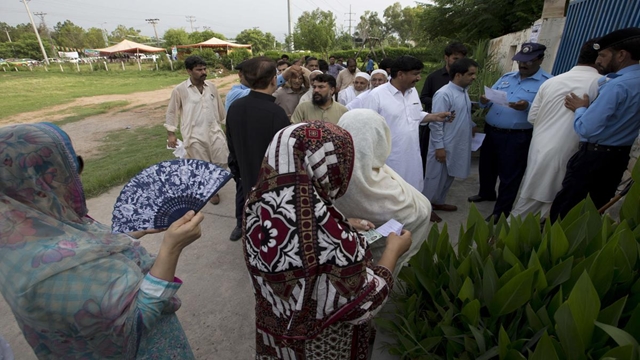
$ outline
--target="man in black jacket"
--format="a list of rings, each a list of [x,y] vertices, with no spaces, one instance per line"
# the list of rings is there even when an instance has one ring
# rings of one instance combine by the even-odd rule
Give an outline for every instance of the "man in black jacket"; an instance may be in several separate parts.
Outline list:
[[[265,152],[273,137],[279,130],[290,125],[289,119],[285,111],[279,106],[275,104],[275,99],[272,95],[277,88],[276,71],[276,63],[268,58],[264,57],[257,57],[243,62],[243,75],[251,90],[248,95],[233,102],[228,111],[226,122],[226,134],[230,155],[237,160],[237,169],[230,169],[241,178],[243,192],[246,197],[256,183]],[[230,237],[234,242],[242,237],[242,224],[237,224]]]

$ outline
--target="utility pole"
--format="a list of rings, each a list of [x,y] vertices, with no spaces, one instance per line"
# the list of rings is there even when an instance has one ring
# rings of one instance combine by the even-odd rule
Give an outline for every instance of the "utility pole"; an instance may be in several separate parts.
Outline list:
[[[14,57],[16,57],[16,54],[14,46],[13,46],[11,38],[7,28],[5,26],[4,30],[8,38],[9,43],[11,43],[12,52]]]
[[[158,48],[160,45],[159,39],[156,27],[156,25],[159,21],[159,19],[155,18],[153,19],[146,19],[147,22],[153,25],[155,35],[157,43]]]
[[[45,50],[41,39],[36,26],[34,20],[27,3],[27,0],[21,0],[24,4],[29,17],[36,36],[42,53],[46,64],[49,65],[49,60]]]
[[[294,49],[294,43],[292,34],[293,34],[292,16],[291,13],[291,0],[287,0],[288,14],[288,25],[289,45],[289,50],[291,53]]]
[[[108,35],[105,26],[107,23],[108,22],[103,22],[102,24],[101,22],[102,28],[103,38],[105,43],[105,47],[109,47]]]
[[[193,27],[193,23],[196,22],[195,16],[186,16],[187,22],[189,22],[191,26],[191,32],[195,31],[194,30]]]
[[[54,43],[51,36],[51,33],[46,25],[45,18],[45,16],[48,14],[46,13],[41,12],[37,12],[33,14],[41,18],[41,24],[44,29],[46,29],[52,48],[53,53],[55,54],[55,48]]]
[[[352,29],[352,21],[355,21],[353,20],[352,19],[352,15],[354,15],[356,14],[351,11],[351,4],[349,7],[349,13],[345,13],[345,15],[349,15],[349,19],[344,21],[348,21],[349,23],[349,36],[353,37],[351,29]],[[352,40],[352,44],[353,46],[353,42]]]

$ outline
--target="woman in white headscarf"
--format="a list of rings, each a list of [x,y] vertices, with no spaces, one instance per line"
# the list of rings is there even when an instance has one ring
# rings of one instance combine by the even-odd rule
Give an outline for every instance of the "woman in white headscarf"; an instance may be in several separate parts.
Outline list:
[[[355,151],[355,162],[351,179],[346,194],[335,201],[335,206],[347,217],[360,217],[370,221],[378,227],[393,218],[404,225],[404,229],[411,231],[413,240],[411,247],[398,261],[394,274],[395,277],[402,267],[418,250],[427,237],[430,224],[431,205],[426,197],[405,181],[393,170],[384,163],[391,152],[391,136],[390,131],[383,117],[370,109],[354,109],[344,114],[337,125],[348,131],[352,135]],[[378,240],[371,245],[371,249],[374,259],[379,259],[386,243],[382,240]]]
[[[352,101],[359,95],[369,89],[369,82],[371,78],[369,74],[362,72],[357,72],[353,84],[338,93],[338,102],[345,106]]]

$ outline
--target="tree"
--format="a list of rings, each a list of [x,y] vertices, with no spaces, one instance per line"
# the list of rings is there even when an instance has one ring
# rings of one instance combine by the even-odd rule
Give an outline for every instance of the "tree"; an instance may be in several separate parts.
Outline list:
[[[383,39],[387,36],[388,32],[386,25],[382,21],[378,16],[377,12],[368,10],[360,17],[360,21],[356,27],[357,32],[362,39],[365,40],[370,37],[373,37]]]
[[[353,48],[354,39],[353,38],[347,31],[342,31],[337,35],[336,40],[334,45],[334,49],[341,50],[348,50]]]
[[[76,25],[69,20],[65,20],[63,23],[59,22],[54,26],[54,32],[52,36],[55,40],[57,45],[65,47],[80,48],[84,46],[85,30],[81,27]]]
[[[98,28],[92,27],[86,31],[84,39],[84,45],[85,47],[94,49],[98,48],[102,48],[106,46],[104,38],[103,30]]]
[[[306,11],[299,17],[295,26],[293,35],[294,45],[296,49],[304,49],[322,53],[328,56],[328,51],[333,48],[336,39],[335,22],[335,17],[331,11],[324,11],[319,8],[310,12]]]
[[[383,16],[385,24],[389,32],[396,34],[401,43],[405,43],[412,40],[416,40],[421,31],[419,24],[419,19],[422,11],[422,7],[408,7],[402,8],[400,3],[396,2],[384,10]]]
[[[135,38],[139,37],[141,30],[138,30],[132,27],[128,28],[123,25],[118,25],[111,33],[108,39],[115,42],[119,42],[126,39]]]
[[[215,32],[211,30],[207,30],[200,32],[196,31],[189,34],[189,39],[190,43],[198,43],[203,42],[212,38],[215,37],[222,40],[226,40],[226,38],[223,34]]]
[[[422,28],[427,40],[437,39],[439,37],[456,38],[466,42],[474,42],[481,39],[498,37],[510,33],[525,29],[533,24],[541,15],[543,8],[544,0],[496,0],[489,2],[482,0],[434,0],[434,5],[426,4],[418,5],[423,8],[419,18],[420,28]]]
[[[184,28],[171,28],[166,30],[163,36],[164,42],[166,47],[171,47],[175,45],[186,45],[191,43],[190,40],[189,35]]]
[[[256,27],[251,29],[246,29],[241,31],[235,38],[236,42],[243,44],[251,44],[253,52],[260,53],[269,50],[275,49],[275,36],[268,32],[264,33]]]

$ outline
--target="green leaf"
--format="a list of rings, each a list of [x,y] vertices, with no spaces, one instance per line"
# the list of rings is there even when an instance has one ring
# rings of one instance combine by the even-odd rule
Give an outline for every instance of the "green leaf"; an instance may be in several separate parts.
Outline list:
[[[604,297],[611,286],[614,273],[614,260],[615,251],[618,246],[618,240],[619,234],[618,234],[608,242],[602,250],[598,252],[594,261],[589,269],[589,276],[600,297]]]
[[[529,358],[529,360],[559,360],[558,354],[556,352],[552,342],[550,338],[546,332],[545,332],[542,337],[538,343],[534,352]]]
[[[554,318],[556,322],[556,330],[566,356],[568,360],[578,359],[585,354],[585,344],[582,340],[575,320],[568,303],[563,303],[555,313]]]
[[[528,268],[539,270],[536,277],[536,282],[535,286],[536,290],[541,291],[547,288],[548,285],[544,270],[539,260],[535,250],[531,250],[531,256],[529,261]]]
[[[472,261],[471,257],[467,257],[461,262],[460,266],[458,266],[457,270],[457,274],[461,276],[469,276],[469,275],[471,268],[471,261]]]
[[[634,353],[634,349],[633,345],[627,345],[625,346],[620,346],[612,349],[605,353],[601,358],[601,360],[635,360]]]
[[[548,270],[546,274],[545,273],[548,284],[550,290],[570,279],[573,262],[573,257],[570,257],[557,265]]]
[[[539,219],[530,212],[525,218],[520,229],[520,241],[526,245],[527,250],[534,249],[540,245],[542,238],[541,239],[540,223]]]
[[[587,273],[584,272],[572,290],[566,303],[570,308],[574,321],[577,326],[580,337],[583,344],[589,344],[592,337],[594,326],[594,322],[598,316],[600,308],[600,301],[598,294]]]
[[[640,304],[638,304],[634,309],[624,329],[626,332],[630,333],[633,337],[637,339],[640,338]]]
[[[477,327],[480,319],[480,313],[481,305],[479,299],[475,299],[469,303],[462,308],[461,313],[471,325]]]
[[[498,290],[490,304],[489,309],[492,315],[497,316],[504,315],[512,312],[521,307],[531,299],[533,281],[537,270],[535,269],[528,269],[513,277],[508,283]]]
[[[583,200],[571,209],[563,219],[562,218],[561,225],[563,229],[569,228],[568,227],[582,216],[584,204],[584,200]]]
[[[505,249],[508,247],[515,256],[519,257],[521,253],[520,249],[519,238],[518,240],[520,227],[518,219],[512,219],[512,220],[508,234],[504,240],[505,244]]]
[[[638,344],[636,340],[632,335],[628,333],[623,330],[613,326],[605,324],[595,321],[595,325],[606,332],[619,346],[623,346],[632,345],[636,349],[638,348]]]
[[[527,304],[526,307],[525,311],[527,319],[528,325],[536,332],[540,331],[541,329],[545,328],[544,324],[542,322],[536,314],[531,306],[531,304]]]
[[[473,325],[469,325],[469,327],[476,341],[479,351],[481,354],[485,352],[486,352],[486,342],[482,331],[474,326]]]
[[[504,329],[502,325],[500,326],[498,343],[499,351],[499,359],[501,360],[506,358],[509,349],[510,341],[509,337],[507,333]]]
[[[587,229],[587,225],[589,220],[589,214],[586,213],[581,216],[575,221],[568,226],[564,232],[570,246],[567,252],[569,255],[573,255],[580,245],[586,242]]]
[[[488,258],[483,268],[483,298],[485,304],[490,303],[498,289],[498,276],[495,269],[491,258]]]
[[[538,317],[546,327],[551,328],[553,327],[553,323],[552,323],[547,310],[545,306],[543,306],[535,313]]]
[[[467,257],[472,247],[473,240],[475,228],[475,224],[469,227],[466,232],[462,230],[462,225],[460,229],[461,233],[461,236],[459,236],[458,251],[460,257]]]
[[[597,321],[609,325],[614,326],[618,326],[618,322],[621,316],[627,300],[628,296],[624,296],[611,305],[606,308],[601,310],[598,316]]]
[[[557,222],[553,224],[551,232],[551,245],[550,243],[551,260],[553,264],[557,264],[555,262],[566,254],[569,248],[569,243],[561,227],[560,223]]]
[[[467,276],[458,294],[458,298],[463,302],[468,299],[473,301],[474,297],[474,286],[472,280],[468,277]]]
[[[420,347],[426,352],[428,352],[435,348],[438,344],[439,345],[442,340],[442,336],[436,336],[434,337],[430,337],[426,338],[421,341],[420,342]]]
[[[509,247],[510,246],[505,246],[503,250],[503,258],[506,262],[512,266],[514,266],[517,264],[521,266],[521,267],[525,267],[523,265],[516,255],[512,253],[512,252]]]
[[[563,288],[561,287],[560,286],[559,290],[554,296],[549,304],[549,315],[550,317],[554,317],[556,312],[562,304],[564,302],[563,295]]]
[[[517,264],[503,274],[500,278],[498,283],[499,287],[502,287],[517,275],[521,273],[523,271],[523,267],[519,264]]]

